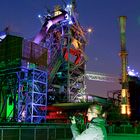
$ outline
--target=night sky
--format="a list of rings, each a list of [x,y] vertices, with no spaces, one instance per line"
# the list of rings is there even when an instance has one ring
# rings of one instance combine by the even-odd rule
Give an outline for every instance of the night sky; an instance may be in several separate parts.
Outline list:
[[[139,63],[140,55],[139,56],[140,50],[140,0],[77,0],[77,11],[80,15],[78,17],[81,25],[85,28],[89,28],[89,27],[93,28],[94,32],[88,35],[89,41],[86,51],[87,55],[88,55],[87,70],[90,71],[98,72],[115,75],[119,77],[121,74],[121,63],[120,58],[118,54],[120,51],[120,32],[118,18],[120,16],[127,16],[126,31],[126,46],[128,53],[128,65],[133,69],[138,72],[140,72],[140,67]],[[40,30],[41,24],[38,18],[38,14],[44,15],[47,8],[53,9],[55,5],[63,4],[62,0],[1,0],[0,7],[0,30],[2,30],[6,27],[9,26],[12,33],[16,34],[28,39],[34,37],[39,30]],[[101,96],[105,96],[107,90],[118,89],[119,85],[114,85],[114,87],[112,83],[103,83],[103,86],[100,85],[99,82],[92,82],[88,83],[90,88],[88,92],[98,94],[98,92]],[[94,84],[96,87],[92,89]],[[108,89],[108,86],[112,88]],[[64,1],[69,2],[69,0]]]

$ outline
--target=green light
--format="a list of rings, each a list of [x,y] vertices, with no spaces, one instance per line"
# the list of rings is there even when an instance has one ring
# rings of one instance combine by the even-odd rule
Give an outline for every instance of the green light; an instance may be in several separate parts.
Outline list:
[[[7,104],[6,117],[8,119],[13,118],[14,104],[13,99],[10,95],[7,100]]]

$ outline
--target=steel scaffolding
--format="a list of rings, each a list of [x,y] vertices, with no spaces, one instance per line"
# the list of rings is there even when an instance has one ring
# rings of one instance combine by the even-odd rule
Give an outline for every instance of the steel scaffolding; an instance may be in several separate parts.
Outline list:
[[[18,78],[19,82],[19,86],[18,93],[19,91],[18,102],[18,121],[33,122],[38,122],[38,123],[46,120],[46,111],[41,109],[43,108],[41,107],[46,107],[47,105],[47,73],[48,72],[37,69],[27,69],[23,72],[23,71],[19,73]],[[23,78],[22,75],[23,74],[24,74]]]
[[[2,118],[0,119],[7,119],[2,121],[9,121],[28,122],[39,123],[46,120],[46,110],[42,110],[42,107],[46,107],[47,105],[47,72],[42,70],[36,69],[21,68],[18,68],[14,69],[10,69],[3,74],[0,75],[0,80],[2,84],[1,87],[1,97],[1,114]]]

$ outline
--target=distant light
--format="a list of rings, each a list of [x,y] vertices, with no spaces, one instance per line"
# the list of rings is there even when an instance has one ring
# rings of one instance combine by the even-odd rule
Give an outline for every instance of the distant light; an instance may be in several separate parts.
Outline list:
[[[72,6],[73,5],[69,4],[65,7],[70,8],[72,8]]]
[[[89,34],[93,32],[93,28],[92,27],[88,27],[90,28],[87,28],[87,31]]]
[[[70,25],[74,23],[70,20],[69,23]]]
[[[133,71],[129,71],[128,74],[128,75],[132,76],[136,76],[134,72]]]
[[[126,105],[121,105],[121,114],[126,114],[127,113],[126,109]]]
[[[1,31],[3,32],[0,32],[0,41],[1,41],[7,36],[5,32]]]
[[[92,32],[92,29],[90,28],[89,27],[87,31],[90,33]]]
[[[69,15],[70,17],[72,14],[72,5],[68,4],[65,9],[65,10]]]
[[[38,17],[39,18],[43,17],[39,14]]]
[[[5,35],[0,36],[0,39],[4,39],[6,37],[6,33]]]
[[[139,77],[139,73],[137,71],[136,73],[134,69],[130,69],[129,65],[127,68],[128,75],[133,76]]]
[[[43,17],[40,13],[38,16],[38,17],[41,23],[44,24],[44,15]]]

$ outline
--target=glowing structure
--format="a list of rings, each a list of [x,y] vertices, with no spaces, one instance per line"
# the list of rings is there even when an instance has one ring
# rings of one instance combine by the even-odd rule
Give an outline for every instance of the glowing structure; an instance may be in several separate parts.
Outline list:
[[[76,102],[77,94],[82,91],[84,92],[85,86],[84,80],[85,76],[85,65],[86,57],[84,53],[86,42],[85,33],[79,23],[75,14],[75,5],[69,4],[65,8],[57,7],[51,12],[44,16],[43,17],[39,16],[41,20],[42,25],[41,29],[38,34],[34,37],[32,41],[28,41],[23,39],[24,38],[8,35],[1,41],[0,46],[0,81],[1,85],[0,92],[0,111],[1,121],[11,121],[26,122],[39,123],[46,120],[46,109],[45,109],[48,104],[65,102]]]
[[[126,23],[126,18],[128,17],[124,16],[120,16],[119,19],[120,29],[121,45],[121,49],[120,53],[122,68],[122,83],[121,98],[122,96],[121,103],[121,113],[124,114],[130,115],[130,106],[129,101],[128,82],[127,64],[127,54],[128,56],[126,49],[126,39],[125,35]]]
[[[75,5],[69,4],[63,9],[59,6],[58,6],[51,12],[44,16],[44,18],[42,17],[41,21],[44,21],[40,31],[35,37],[33,41],[34,43],[39,44],[45,44],[45,48],[46,46],[48,50],[48,63],[47,67],[48,71],[48,89],[49,99],[53,101],[62,102],[76,102],[75,98],[81,89],[84,89],[85,84],[84,83],[84,77],[85,65],[86,57],[84,53],[84,50],[86,43],[85,33],[79,23],[75,15],[75,11],[74,9]]]
[[[119,77],[114,76],[107,74],[96,72],[87,71],[86,70],[85,75],[89,80],[99,81],[108,82],[118,82],[119,84]]]
[[[0,121],[3,122],[7,121],[26,122],[35,122],[39,123],[41,121],[46,120],[46,111],[39,110],[42,106],[43,107],[47,106],[47,87],[48,83],[47,78],[47,72],[45,68],[47,63],[47,49],[35,44],[32,42],[23,39],[23,38],[10,35],[7,35],[5,39],[1,42],[0,47],[0,102],[0,117],[1,115]]]

